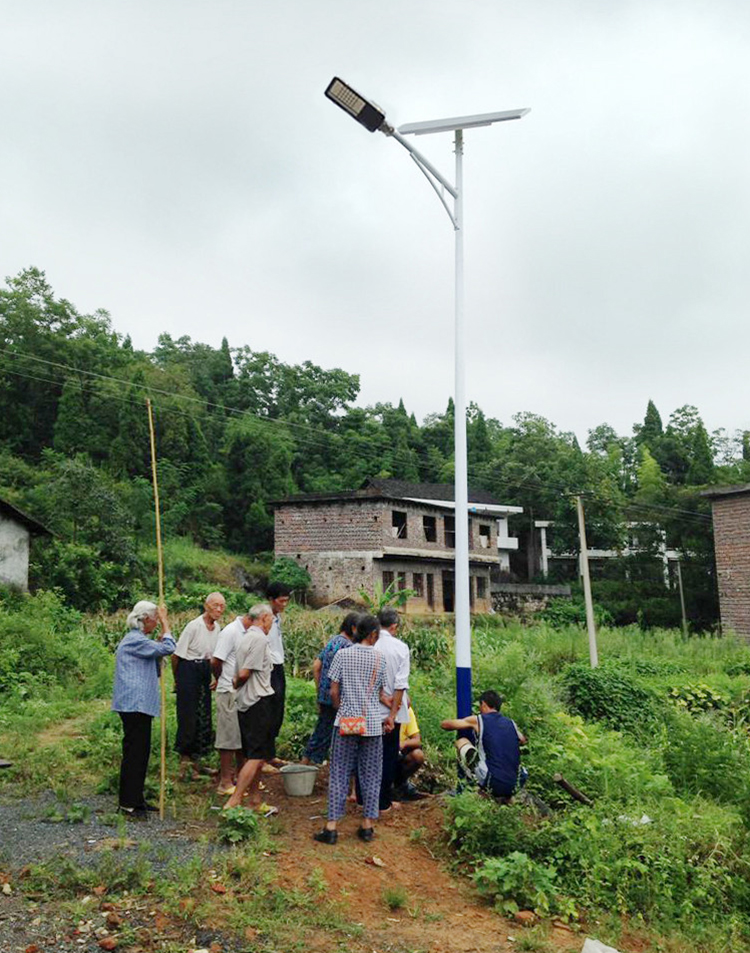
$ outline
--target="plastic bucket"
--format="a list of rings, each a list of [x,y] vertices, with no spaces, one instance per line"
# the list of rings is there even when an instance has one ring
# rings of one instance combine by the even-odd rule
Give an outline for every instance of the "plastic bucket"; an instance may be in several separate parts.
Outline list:
[[[318,766],[312,765],[291,764],[283,766],[280,770],[286,795],[294,797],[310,796],[313,792],[315,782],[318,770]]]

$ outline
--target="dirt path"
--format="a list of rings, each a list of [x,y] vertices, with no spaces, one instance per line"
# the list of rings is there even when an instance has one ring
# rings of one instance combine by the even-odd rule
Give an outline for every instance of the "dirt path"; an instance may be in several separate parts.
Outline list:
[[[439,953],[499,953],[518,948],[518,940],[527,928],[502,918],[483,902],[466,879],[452,876],[431,849],[444,823],[442,805],[437,798],[405,804],[378,824],[375,841],[364,845],[356,836],[359,818],[353,806],[340,826],[339,841],[334,847],[313,842],[312,834],[324,825],[325,797],[325,775],[322,771],[312,798],[285,798],[279,777],[265,776],[269,797],[280,806],[277,869],[282,886],[305,888],[312,875],[324,879],[330,899],[342,899],[349,918],[365,927],[360,949],[368,951],[425,951]],[[549,940],[554,950],[579,952],[584,941],[566,929],[553,927]],[[400,908],[390,909],[386,894],[401,893],[406,899]],[[309,949],[330,949],[330,938],[323,937]]]
[[[61,743],[71,739],[84,737],[86,729],[94,718],[109,709],[111,702],[107,699],[94,699],[87,703],[87,708],[84,713],[58,722],[53,723],[37,734],[37,747],[46,747]]]
[[[347,949],[347,953],[507,953],[513,949],[544,953],[580,953],[584,937],[559,925],[530,934],[528,928],[499,916],[479,896],[466,877],[451,872],[441,856],[444,809],[438,797],[406,804],[378,822],[375,841],[365,845],[355,836],[360,817],[354,805],[340,826],[339,842],[332,847],[314,842],[311,835],[323,826],[326,804],[327,770],[322,769],[311,798],[287,798],[279,775],[264,775],[265,798],[280,807],[279,817],[268,821],[273,849],[268,859],[275,883],[283,890],[327,899],[338,912],[340,922],[327,928],[323,915],[304,925],[298,939],[310,953]],[[60,904],[27,905],[14,882],[21,866],[60,855],[84,865],[114,833],[104,825],[113,807],[111,796],[94,796],[87,783],[77,794],[91,814],[81,825],[51,825],[44,822],[54,797],[48,790],[37,800],[0,802],[0,825],[4,842],[0,857],[0,883],[11,881],[13,895],[0,897],[0,951],[18,953],[29,948],[99,950],[97,929],[109,911],[108,895],[87,897],[93,918],[82,926]],[[147,897],[118,901],[117,915],[123,918],[136,942],[120,939],[118,950],[145,953],[202,948],[221,953],[270,949],[267,938],[252,931],[227,934],[229,908],[210,889],[210,869],[201,893],[214,898],[197,930]],[[219,804],[210,781],[178,789],[177,816],[128,829],[129,839],[114,855],[130,863],[144,849],[157,872],[176,858],[187,865],[197,853],[206,865],[226,849],[216,842],[217,813],[207,810],[209,801]],[[42,730],[37,737],[37,748],[61,745],[85,734],[86,724],[107,706],[96,702],[87,712]],[[230,888],[226,900],[242,907],[243,899]],[[342,932],[341,923],[357,925],[350,935]]]

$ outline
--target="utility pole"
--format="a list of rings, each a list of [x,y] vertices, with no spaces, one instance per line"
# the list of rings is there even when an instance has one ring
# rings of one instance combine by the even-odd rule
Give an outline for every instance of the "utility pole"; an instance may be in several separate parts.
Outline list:
[[[588,556],[583,505],[581,497],[576,496],[579,529],[580,549],[580,570],[583,582],[591,668],[598,667],[598,656],[596,632],[588,561]]]
[[[688,635],[688,627],[685,604],[683,584],[681,570],[681,559],[678,558],[677,563],[677,574],[681,607],[682,627],[683,634],[686,638]]]

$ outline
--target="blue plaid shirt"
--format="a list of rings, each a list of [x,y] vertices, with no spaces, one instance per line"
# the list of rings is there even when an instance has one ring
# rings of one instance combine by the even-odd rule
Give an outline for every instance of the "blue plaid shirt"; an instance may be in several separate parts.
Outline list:
[[[139,630],[133,629],[124,637],[117,648],[112,706],[112,711],[125,712],[138,712],[157,717],[160,713],[160,698],[159,681],[162,657],[173,654],[177,645],[171,635],[165,635],[161,641],[153,640]]]
[[[330,681],[328,674],[331,664],[336,653],[341,649],[351,646],[352,642],[346,637],[339,633],[330,640],[320,653],[318,657],[322,664],[319,683],[318,698],[319,703],[331,706],[332,702],[330,691]]]

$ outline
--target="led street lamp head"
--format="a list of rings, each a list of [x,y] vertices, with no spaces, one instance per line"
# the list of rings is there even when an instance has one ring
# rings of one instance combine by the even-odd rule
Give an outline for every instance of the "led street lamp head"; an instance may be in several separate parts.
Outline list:
[[[340,79],[334,76],[325,91],[325,96],[345,111],[371,132],[379,131],[385,124],[385,114],[377,105],[368,101]]]

